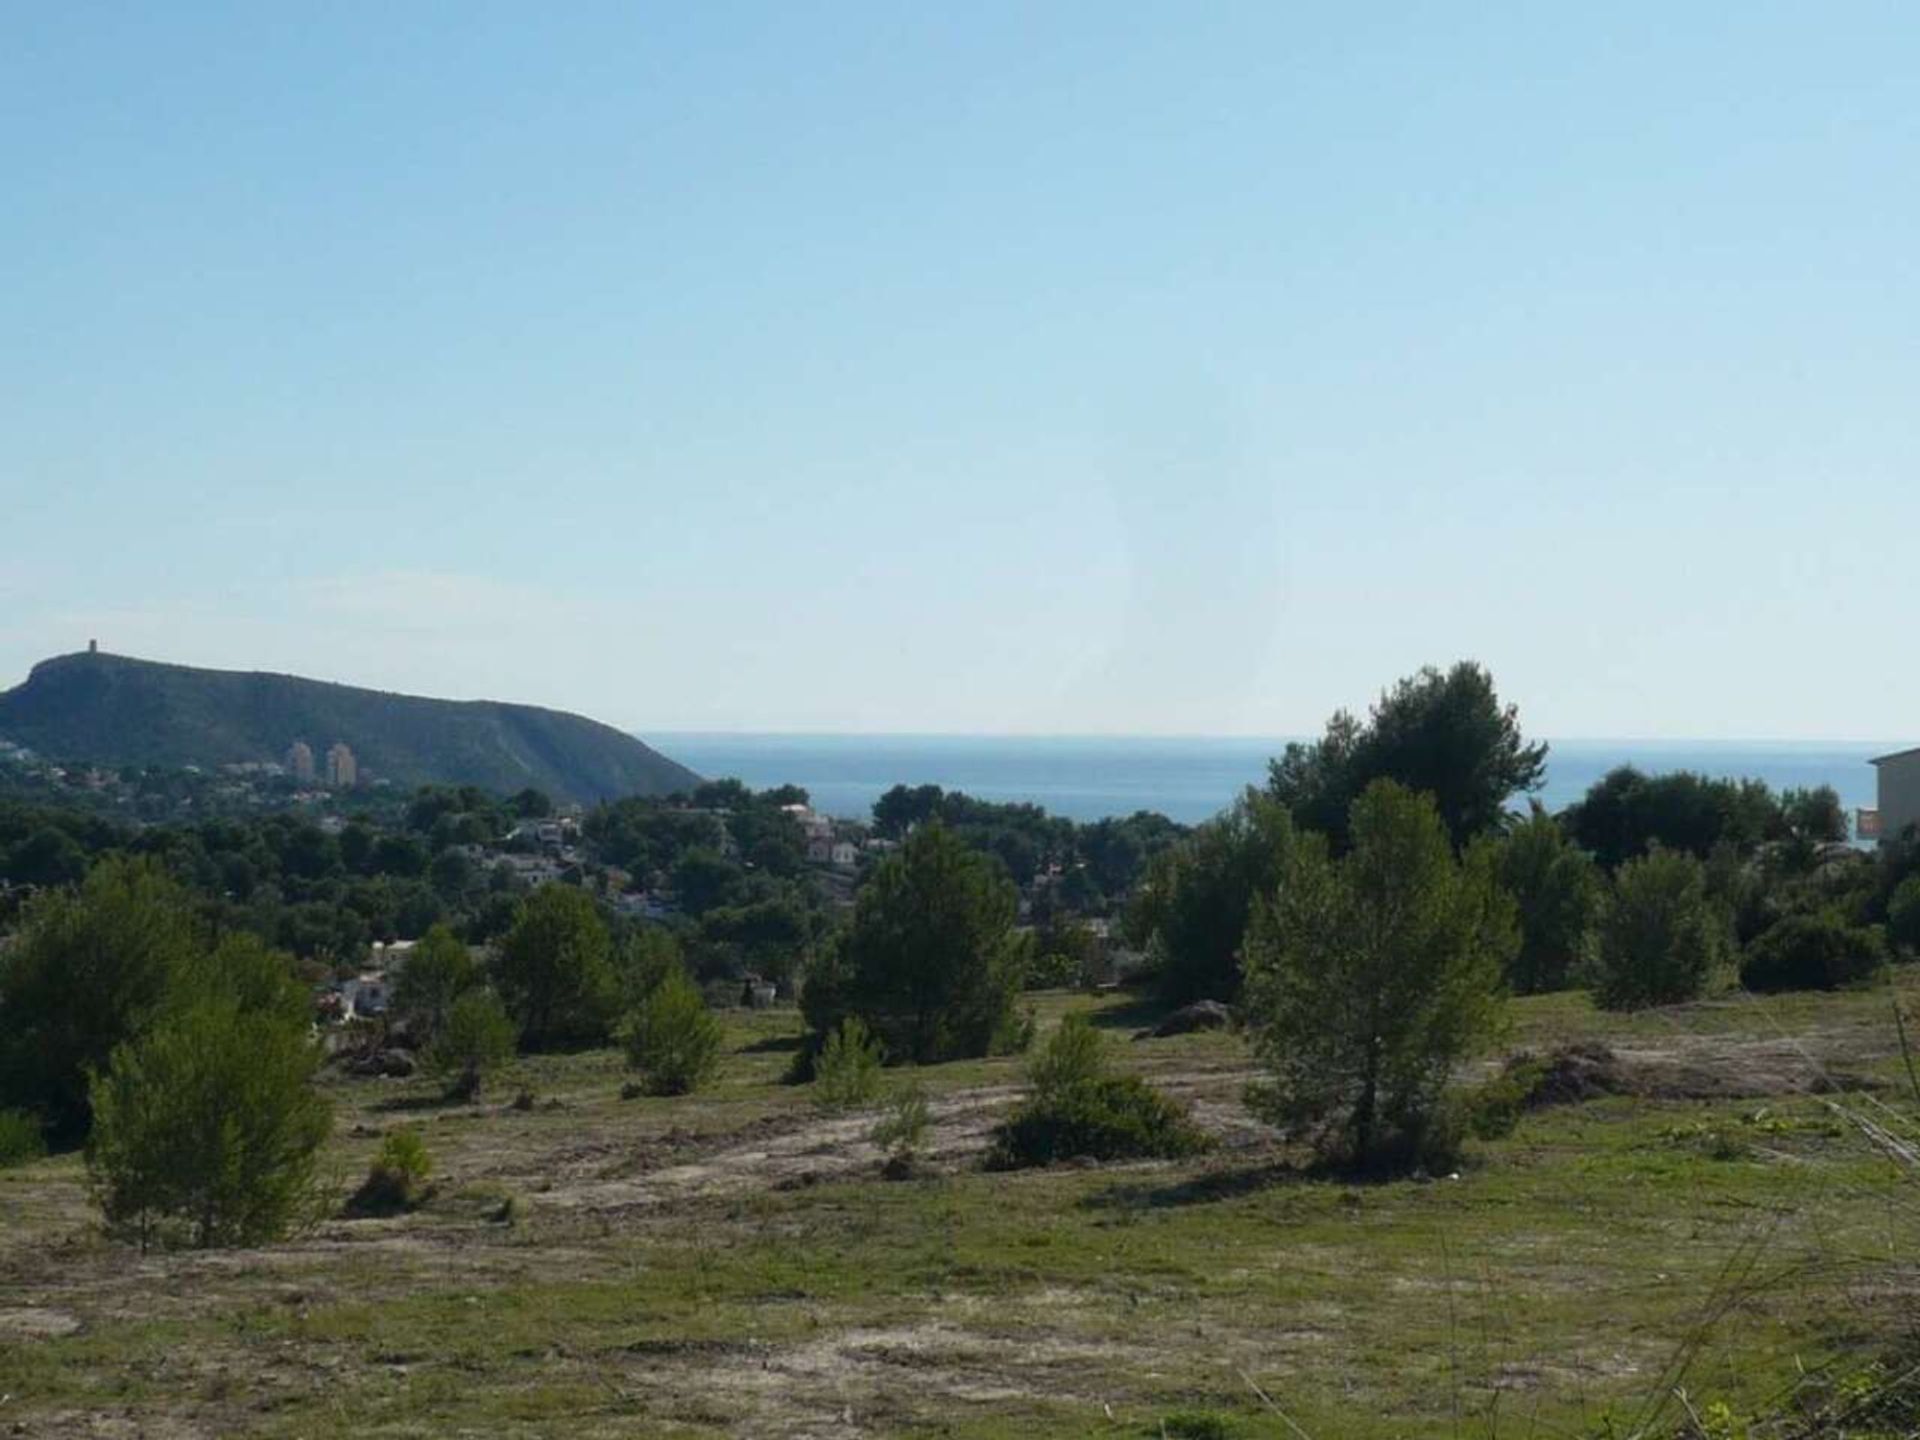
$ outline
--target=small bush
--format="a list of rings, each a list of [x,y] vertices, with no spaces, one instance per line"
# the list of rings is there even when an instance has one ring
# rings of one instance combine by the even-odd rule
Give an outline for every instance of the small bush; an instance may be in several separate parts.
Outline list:
[[[857,1016],[850,1016],[829,1033],[814,1063],[812,1098],[822,1109],[841,1110],[857,1108],[875,1101],[879,1092],[883,1059],[880,1045]]]
[[[45,1149],[42,1127],[36,1116],[18,1110],[0,1110],[0,1170],[44,1157]]]
[[[690,1093],[710,1078],[718,1062],[723,1036],[721,1022],[709,1011],[700,991],[683,971],[677,970],[659,983],[646,1001],[632,1014],[623,1032],[628,1062],[638,1073],[648,1095],[667,1096]]]
[[[1180,1106],[1138,1076],[1106,1074],[1103,1040],[1083,1016],[1070,1016],[1029,1064],[1032,1093],[994,1132],[986,1160],[990,1169],[1024,1168],[1076,1157],[1103,1159],[1175,1157],[1196,1152],[1209,1143]]]
[[[1480,1140],[1492,1140],[1511,1136],[1524,1112],[1533,1107],[1535,1094],[1547,1073],[1547,1063],[1532,1055],[1524,1054],[1511,1057],[1500,1074],[1465,1093],[1460,1102],[1464,1127]]]
[[[409,1130],[398,1130],[385,1137],[362,1185],[348,1201],[346,1213],[356,1216],[377,1216],[397,1214],[417,1208],[425,1198],[425,1185],[433,1170],[430,1154],[419,1134]]]
[[[987,1162],[990,1169],[1007,1169],[1049,1164],[1069,1158],[1086,1157],[1102,1160],[1183,1156],[1205,1147],[1205,1137],[1193,1127],[1184,1109],[1136,1075],[1106,1077],[1048,1100],[1030,1099],[995,1131]]]
[[[1023,1054],[1030,1049],[1037,1033],[1037,1013],[1030,1005],[1024,1011],[1010,1014],[995,1033],[990,1052],[997,1055]]]
[[[931,1123],[928,1103],[924,1092],[917,1081],[909,1080],[900,1086],[889,1100],[886,1112],[870,1133],[873,1143],[889,1152],[886,1168],[888,1175],[904,1177],[912,1173]]]
[[[1877,929],[1849,925],[1836,916],[1800,914],[1787,917],[1769,928],[1750,946],[1740,973],[1741,983],[1749,990],[1768,992],[1802,989],[1830,990],[1873,976],[1887,961],[1884,938]]]
[[[1211,1411],[1181,1410],[1167,1415],[1159,1424],[1156,1434],[1170,1440],[1230,1440],[1236,1432],[1227,1418]]]
[[[1103,1037],[1082,1014],[1067,1017],[1028,1065],[1028,1078],[1037,1097],[1051,1097],[1100,1079],[1108,1072]]]

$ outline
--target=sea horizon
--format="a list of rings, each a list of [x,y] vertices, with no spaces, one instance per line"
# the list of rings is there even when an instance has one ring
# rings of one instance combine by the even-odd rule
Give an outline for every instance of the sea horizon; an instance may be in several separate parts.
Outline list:
[[[883,732],[639,731],[648,744],[707,778],[737,778],[755,788],[791,783],[807,789],[816,809],[843,818],[866,818],[874,800],[894,784],[937,784],[987,801],[1035,803],[1058,815],[1084,822],[1148,809],[1191,824],[1226,809],[1247,785],[1264,782],[1268,761],[1298,737],[1140,735],[996,735]],[[1650,771],[1686,769],[1718,777],[1757,777],[1777,789],[1832,784],[1849,811],[1876,803],[1872,759],[1912,743],[1895,740],[1701,740],[1682,737],[1544,737],[1548,746],[1546,781],[1531,796],[1555,812],[1576,800],[1607,771],[1628,763]]]

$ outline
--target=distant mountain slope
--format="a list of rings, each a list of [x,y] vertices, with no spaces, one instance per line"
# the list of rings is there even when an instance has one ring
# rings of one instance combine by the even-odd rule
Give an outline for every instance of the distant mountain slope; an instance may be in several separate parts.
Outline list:
[[[506,794],[531,785],[559,800],[586,802],[633,794],[664,794],[694,786],[700,777],[621,731],[574,714],[518,704],[450,701],[400,695],[275,674],[208,670],[88,652],[48,659],[35,666],[24,684],[0,694],[0,735],[50,757],[106,765],[202,765],[282,760],[295,739],[307,742],[324,774],[325,752],[336,740],[347,743],[364,775],[408,786],[429,783],[473,784]]]

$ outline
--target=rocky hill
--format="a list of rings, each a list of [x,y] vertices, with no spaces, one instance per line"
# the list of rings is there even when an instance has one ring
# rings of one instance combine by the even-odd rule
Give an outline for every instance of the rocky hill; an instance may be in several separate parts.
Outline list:
[[[350,746],[363,779],[383,779],[407,787],[427,783],[474,784],[503,794],[534,786],[560,801],[588,802],[634,794],[664,794],[692,787],[700,777],[629,735],[578,715],[525,705],[483,701],[450,701],[387,693],[278,674],[208,670],[85,651],[40,662],[22,685],[0,694],[0,737],[29,747],[47,758],[116,767],[128,765],[203,766],[283,760],[294,741],[305,741],[324,773],[326,751],[338,741]]]

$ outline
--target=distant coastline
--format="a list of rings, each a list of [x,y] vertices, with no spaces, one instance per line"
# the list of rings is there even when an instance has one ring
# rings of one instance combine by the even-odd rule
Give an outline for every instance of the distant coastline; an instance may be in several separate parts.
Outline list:
[[[934,783],[993,801],[1027,801],[1081,822],[1149,809],[1190,824],[1229,805],[1243,787],[1264,780],[1268,758],[1281,752],[1287,740],[1241,737],[1052,737],[860,735],[648,731],[647,741],[706,777],[735,776],[756,787],[790,782],[807,787],[816,806],[829,814],[862,818],[879,795],[896,783]],[[1901,741],[1720,741],[1572,738],[1550,741],[1548,777],[1537,798],[1554,811],[1576,800],[1607,770],[1626,763],[1651,771],[1688,769],[1716,776],[1756,777],[1777,789],[1833,784],[1848,810],[1875,803],[1872,757],[1901,747]]]

